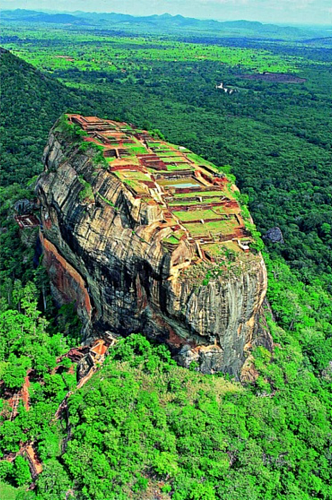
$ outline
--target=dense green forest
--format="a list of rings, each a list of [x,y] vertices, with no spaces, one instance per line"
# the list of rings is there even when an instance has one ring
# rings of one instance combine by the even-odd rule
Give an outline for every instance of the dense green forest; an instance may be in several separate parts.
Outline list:
[[[95,33],[91,28],[70,30],[63,26],[46,30],[43,25],[5,25],[1,44],[19,57],[1,51],[2,180],[0,217],[1,229],[0,400],[0,458],[13,456],[14,460],[0,460],[0,497],[10,500],[56,500],[74,497],[78,500],[166,499],[185,500],[332,499],[332,281],[331,136],[332,108],[331,49],[307,44],[248,40],[246,45],[236,40],[208,42],[197,34],[188,41],[174,37],[117,35],[113,32]],[[284,244],[267,241],[264,255],[269,275],[267,319],[275,344],[273,354],[259,347],[254,353],[257,381],[245,387],[223,375],[205,375],[176,366],[165,347],[154,345],[138,334],[118,342],[101,368],[81,389],[77,389],[73,363],[60,356],[80,343],[80,324],[71,307],[56,310],[51,299],[47,277],[34,246],[23,236],[13,218],[15,201],[22,199],[34,200],[32,177],[42,171],[41,156],[51,125],[64,110],[128,121],[149,129],[159,129],[170,142],[179,143],[234,173],[261,234],[277,225],[283,233]],[[27,460],[17,453],[26,442],[32,442],[44,470],[33,482]],[[246,78],[267,71],[289,73],[306,81],[292,84]],[[7,400],[25,385],[26,374],[30,372],[29,409],[20,401],[15,418]],[[69,390],[68,409],[58,420],[53,416]],[[222,80],[236,91],[230,95],[215,88]]]

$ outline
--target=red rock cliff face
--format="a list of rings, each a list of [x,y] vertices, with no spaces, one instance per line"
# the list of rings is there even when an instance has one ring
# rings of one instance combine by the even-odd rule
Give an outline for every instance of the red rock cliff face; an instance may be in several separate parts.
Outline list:
[[[85,282],[81,275],[60,255],[56,247],[40,233],[40,239],[43,247],[44,263],[48,271],[51,280],[52,292],[58,303],[63,304],[74,303],[79,315],[89,322],[91,319],[91,314],[92,308],[90,299]]]
[[[160,223],[163,216],[157,206],[134,197],[131,190],[113,174],[95,162],[93,149],[80,153],[79,145],[71,143],[61,132],[55,129],[51,133],[44,155],[45,171],[38,180],[37,190],[41,205],[45,259],[58,300],[74,301],[89,330],[101,334],[105,329],[125,335],[138,332],[167,343],[181,365],[188,366],[194,360],[198,362],[202,372],[209,373],[222,371],[238,375],[253,345],[261,344],[271,349],[271,337],[267,331],[260,328],[261,308],[267,285],[266,269],[261,256],[242,251],[230,270],[226,265],[216,274],[214,264],[200,261],[197,257],[197,245],[189,239],[182,239],[174,252],[168,251],[163,242],[169,233],[169,226]],[[204,278],[208,271],[213,273],[207,283]],[[89,189],[82,193],[88,183]]]

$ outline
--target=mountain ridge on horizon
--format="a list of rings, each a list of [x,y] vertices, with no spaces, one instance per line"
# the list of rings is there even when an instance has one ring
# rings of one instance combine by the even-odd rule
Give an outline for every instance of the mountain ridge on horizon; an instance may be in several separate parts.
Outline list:
[[[106,28],[110,22],[113,28],[121,28],[128,29],[132,26],[157,30],[162,29],[170,33],[179,28],[197,33],[213,30],[213,34],[232,34],[250,36],[259,36],[275,38],[308,38],[309,32],[325,31],[323,26],[297,26],[285,24],[283,25],[243,19],[222,21],[215,19],[203,19],[184,16],[180,14],[174,15],[167,13],[142,16],[112,12],[108,13],[77,11],[58,11],[19,9],[9,10],[0,10],[2,21],[8,22],[46,23],[90,26],[97,28]]]
[[[140,15],[128,14],[120,12],[104,12],[76,10],[64,10],[42,9],[35,10],[33,9],[23,9],[19,8],[15,9],[0,9],[0,14],[14,13],[37,14],[46,14],[50,15],[61,14],[66,14],[74,16],[118,16],[143,19],[150,18],[173,18],[192,20],[204,22],[213,22],[222,24],[245,23],[253,25],[264,25],[262,26],[270,25],[280,27],[298,28],[305,27],[319,28],[330,27],[330,24],[316,24],[285,22],[262,21],[245,19],[246,18],[232,19],[223,19],[199,17],[190,17],[179,14],[171,14],[167,12],[160,14]]]

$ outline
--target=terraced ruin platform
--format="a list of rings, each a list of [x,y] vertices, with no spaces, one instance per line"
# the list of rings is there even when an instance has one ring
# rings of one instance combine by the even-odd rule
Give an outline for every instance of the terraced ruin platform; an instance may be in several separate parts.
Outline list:
[[[227,245],[235,251],[249,252],[252,239],[245,228],[240,206],[236,198],[237,189],[217,167],[183,147],[174,145],[154,137],[145,130],[137,129],[128,124],[92,117],[85,117],[75,114],[67,115],[70,122],[82,128],[88,134],[82,138],[86,142],[91,142],[102,147],[104,157],[109,165],[109,172],[118,178],[131,192],[135,199],[139,198],[149,205],[158,205],[162,212],[162,216],[159,222],[161,228],[169,227],[173,231],[162,241],[169,251],[173,251],[182,240],[186,239],[197,247],[197,251],[201,259],[213,261],[220,251],[220,244]]]

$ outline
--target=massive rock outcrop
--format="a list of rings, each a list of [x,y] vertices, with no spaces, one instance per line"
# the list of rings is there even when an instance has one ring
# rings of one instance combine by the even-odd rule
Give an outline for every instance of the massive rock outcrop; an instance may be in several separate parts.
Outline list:
[[[259,252],[252,250],[253,243],[237,199],[237,189],[212,165],[183,148],[167,144],[125,124],[74,115],[70,115],[56,124],[52,130],[44,154],[45,172],[38,178],[37,191],[41,206],[42,228],[41,236],[45,257],[44,261],[49,271],[56,300],[60,303],[75,301],[79,314],[84,320],[86,337],[103,334],[106,330],[125,335],[136,331],[167,343],[180,363],[187,367],[194,360],[204,373],[223,371],[238,376],[252,346],[259,343],[271,348],[271,339],[266,329],[260,327],[262,306],[267,286],[266,268]]]

